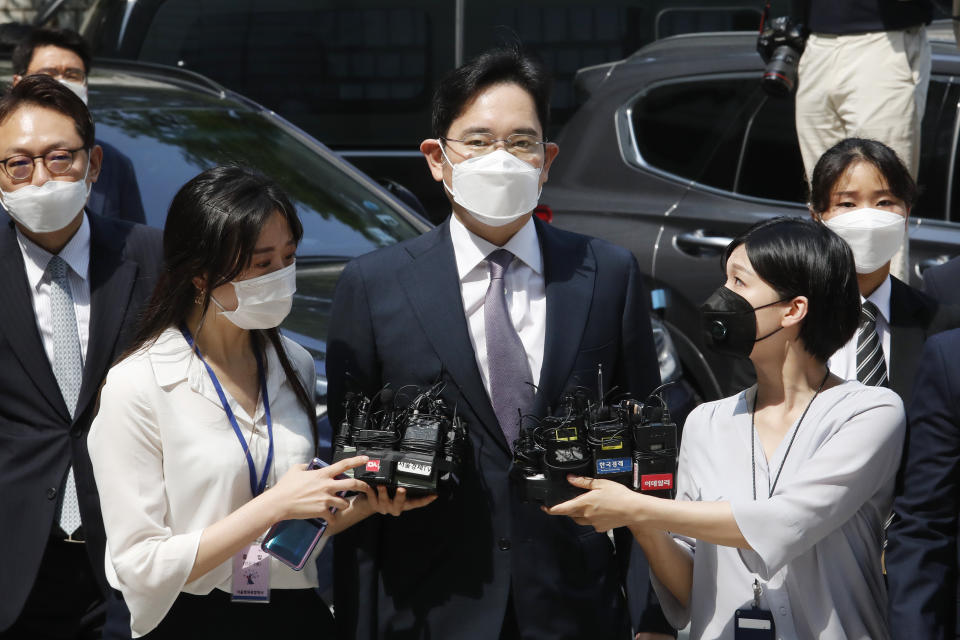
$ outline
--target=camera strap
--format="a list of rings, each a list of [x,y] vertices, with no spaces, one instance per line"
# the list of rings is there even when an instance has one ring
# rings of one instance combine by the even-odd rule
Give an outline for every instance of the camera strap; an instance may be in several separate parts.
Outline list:
[[[242,432],[226,397],[224,390],[215,373],[203,357],[192,336],[186,326],[180,325],[181,332],[188,344],[203,364],[213,384],[228,419],[244,451],[248,466],[250,487],[253,497],[258,496],[265,490],[274,455],[274,443],[271,414],[262,356],[258,350],[254,350],[257,366],[260,389],[263,401],[264,411],[268,434],[268,452],[262,475],[258,482],[255,464],[250,453],[249,446]]]
[[[772,497],[780,476],[797,434],[802,423],[813,402],[821,391],[830,374],[829,368],[823,379],[805,408],[792,433],[787,449],[781,462],[772,486],[769,485],[769,473],[768,476],[768,498]],[[751,454],[753,498],[757,500],[755,473],[755,442],[758,437],[755,426],[755,415],[757,399],[759,392],[759,385],[758,385],[751,412]]]

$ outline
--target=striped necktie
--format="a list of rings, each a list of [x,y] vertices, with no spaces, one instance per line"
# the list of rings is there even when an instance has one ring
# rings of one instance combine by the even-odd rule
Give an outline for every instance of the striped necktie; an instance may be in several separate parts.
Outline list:
[[[857,380],[868,386],[886,386],[888,382],[887,371],[881,340],[876,328],[877,319],[879,311],[875,304],[869,301],[865,301],[862,306],[857,342],[857,354],[856,358],[857,370]]]

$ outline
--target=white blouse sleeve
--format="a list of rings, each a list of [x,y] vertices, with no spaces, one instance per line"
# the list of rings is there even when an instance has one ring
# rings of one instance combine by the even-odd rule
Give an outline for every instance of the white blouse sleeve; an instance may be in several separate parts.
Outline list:
[[[131,626],[134,638],[147,633],[163,619],[184,586],[193,567],[202,530],[176,535],[165,525],[167,506],[164,484],[163,447],[151,397],[161,394],[146,360],[129,360],[112,368],[101,391],[99,411],[90,430],[88,445],[100,497],[110,562],[107,573],[114,574],[131,614]]]
[[[675,500],[690,501],[700,501],[700,494],[694,474],[695,470],[690,459],[690,451],[697,439],[697,425],[703,420],[704,408],[702,404],[689,414],[684,427],[684,437],[681,442],[678,464],[676,492]],[[667,620],[674,628],[683,629],[690,621],[690,608],[683,606],[680,602],[657,578],[651,569],[650,573],[651,581]],[[696,539],[673,534],[675,543],[693,558],[696,548]]]
[[[740,554],[749,569],[768,580],[789,562],[812,547],[847,521],[897,473],[905,430],[905,419],[902,401],[894,392],[876,390],[859,398],[872,400],[872,404],[855,413],[805,462],[800,471],[786,482],[767,500],[735,500],[731,502],[734,518],[751,549],[740,550]],[[855,396],[847,400],[857,402]]]

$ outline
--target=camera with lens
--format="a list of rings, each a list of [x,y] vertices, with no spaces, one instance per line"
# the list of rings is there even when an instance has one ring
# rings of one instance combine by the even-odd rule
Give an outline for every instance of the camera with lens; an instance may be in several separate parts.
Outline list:
[[[401,486],[412,497],[447,492],[456,482],[466,440],[465,424],[457,415],[451,413],[440,396],[442,385],[436,384],[426,388],[417,388],[412,392],[413,400],[405,406],[397,407],[398,394],[386,386],[372,398],[352,393],[346,393],[344,417],[334,437],[334,461],[361,455],[369,458],[364,466],[348,471],[347,475],[363,481],[374,487],[385,486],[392,497]]]
[[[786,97],[793,93],[797,84],[799,59],[805,47],[807,35],[804,25],[795,23],[789,17],[784,16],[768,21],[764,19],[757,41],[757,50],[766,65],[762,77],[761,84],[767,93],[776,97]]]
[[[567,474],[611,480],[646,494],[666,498],[673,498],[677,453],[677,427],[660,392],[666,384],[653,391],[644,404],[629,398],[614,404],[605,403],[602,398],[592,402],[582,391],[565,394],[553,415],[540,419],[536,425],[523,427],[514,445],[514,466],[511,474],[519,484],[522,498],[526,501],[553,506],[581,494],[585,490],[572,486],[567,479]]]

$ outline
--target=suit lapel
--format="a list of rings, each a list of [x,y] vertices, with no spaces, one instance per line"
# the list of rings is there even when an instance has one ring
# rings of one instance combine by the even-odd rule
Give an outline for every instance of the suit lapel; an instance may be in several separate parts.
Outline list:
[[[138,271],[137,264],[124,258],[121,252],[123,238],[117,236],[117,232],[95,216],[89,216],[91,225],[90,298],[91,302],[88,345],[76,415],[81,415],[96,394],[113,357],[115,347],[128,312],[131,295]]]
[[[32,298],[26,278],[23,258],[12,223],[0,225],[0,268],[4,275],[0,280],[0,300],[4,310],[0,315],[0,331],[6,334],[7,341],[27,375],[32,379],[46,399],[65,421],[69,420],[69,414],[42,343],[33,306]]]
[[[534,410],[536,415],[545,415],[552,404],[556,403],[568,379],[581,345],[581,340],[591,306],[596,276],[596,262],[585,238],[560,232],[546,224],[535,219],[543,256],[546,294],[546,318],[544,356]]]
[[[503,448],[509,450],[481,378],[463,310],[463,305],[453,248],[448,226],[447,221],[421,238],[422,242],[409,248],[414,260],[401,268],[399,275],[403,289],[427,337],[447,372],[456,384],[464,398],[470,405],[484,427]]]
[[[918,356],[921,352],[927,333],[927,329],[934,311],[912,288],[895,278],[891,278],[890,319],[890,369],[889,374],[890,388],[899,394],[905,403],[909,402],[912,392],[912,385],[918,362]]]

